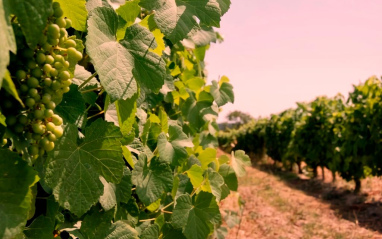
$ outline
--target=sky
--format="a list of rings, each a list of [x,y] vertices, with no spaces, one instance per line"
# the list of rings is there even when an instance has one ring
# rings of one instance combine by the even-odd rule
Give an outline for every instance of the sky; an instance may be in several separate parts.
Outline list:
[[[254,117],[265,117],[295,106],[295,102],[310,101],[321,95],[333,96],[340,92],[347,97],[348,92],[352,90],[352,85],[361,83],[371,76],[376,75],[380,77],[382,73],[382,0],[232,0],[231,9],[222,17],[220,32],[224,38],[224,42],[220,44],[212,44],[206,56],[206,61],[209,80],[216,80],[225,75],[229,77],[235,93],[235,102],[224,106],[217,122],[225,121],[225,117],[230,111],[238,110],[250,114]]]

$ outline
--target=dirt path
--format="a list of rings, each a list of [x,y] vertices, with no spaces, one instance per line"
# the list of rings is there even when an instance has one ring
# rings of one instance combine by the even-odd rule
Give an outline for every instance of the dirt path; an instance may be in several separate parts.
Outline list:
[[[297,180],[291,176],[287,178],[255,168],[247,168],[247,176],[240,179],[239,186],[239,193],[241,197],[245,202],[243,210],[241,223],[229,230],[227,238],[231,239],[236,238],[244,239],[248,238],[271,238],[279,239],[284,238],[303,239],[313,238],[311,239],[332,238],[336,239],[347,238],[367,238],[382,239],[381,229],[382,218],[379,214],[382,210],[382,208],[378,208],[372,212],[359,210],[360,205],[368,205],[364,198],[362,203],[348,195],[345,199],[332,192],[333,199],[320,199],[321,195],[314,194],[309,190],[300,190],[310,185],[313,190],[315,186],[310,180],[302,181],[308,185],[301,185],[301,179]],[[226,213],[224,210],[231,210],[239,212],[240,210],[237,204],[238,195],[233,195],[222,202],[222,210],[223,218]],[[291,182],[295,182],[294,188]]]

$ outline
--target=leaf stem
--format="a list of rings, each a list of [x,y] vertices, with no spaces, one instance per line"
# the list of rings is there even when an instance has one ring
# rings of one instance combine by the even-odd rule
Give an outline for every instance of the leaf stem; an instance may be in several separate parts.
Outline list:
[[[156,220],[156,218],[150,218],[152,219],[139,220],[139,222],[143,222]]]
[[[164,212],[164,210],[174,204],[174,201],[170,203],[161,209],[162,212]]]
[[[98,75],[98,73],[96,72],[94,73],[86,80],[78,87],[78,91],[79,90],[85,86],[89,81],[90,83],[90,80],[94,78],[94,77]]]
[[[87,118],[88,120],[99,115],[103,114],[105,112],[103,111],[100,112]]]
[[[172,214],[174,212],[166,211],[162,210],[163,213]]]
[[[83,94],[86,93],[94,91],[101,89],[103,89],[103,87],[101,86],[99,87],[87,90],[81,91],[79,92]]]

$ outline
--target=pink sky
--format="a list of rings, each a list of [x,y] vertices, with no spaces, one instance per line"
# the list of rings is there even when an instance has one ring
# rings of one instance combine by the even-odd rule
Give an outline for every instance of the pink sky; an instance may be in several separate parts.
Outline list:
[[[339,92],[347,96],[353,84],[357,84],[373,75],[381,76],[382,70],[382,0],[376,0],[230,0],[233,2],[229,11],[223,18],[219,32],[224,36],[225,40],[222,44],[213,44],[208,53],[206,59],[210,80],[215,79],[222,75],[227,75],[234,87],[235,95],[235,104],[225,105],[219,121],[224,121],[224,117],[229,111],[238,110],[249,113],[254,117],[270,115],[294,106],[296,101],[311,101],[317,96],[322,95],[333,96]]]

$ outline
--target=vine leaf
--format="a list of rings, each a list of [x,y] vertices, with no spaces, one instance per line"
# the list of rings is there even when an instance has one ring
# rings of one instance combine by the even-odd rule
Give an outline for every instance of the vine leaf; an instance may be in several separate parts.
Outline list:
[[[249,157],[247,156],[243,150],[238,150],[234,152],[232,152],[231,159],[231,165],[237,176],[240,177],[244,176],[246,174],[245,167],[246,166],[250,166],[251,164]]]
[[[6,149],[0,149],[0,223],[0,238],[7,239],[14,238],[21,233],[27,220],[28,213],[31,207],[32,199],[32,191],[31,187],[36,184],[39,179],[37,172],[18,156],[18,154]]]
[[[169,140],[164,132],[161,133],[158,138],[158,146],[159,156],[162,161],[176,165],[180,165],[185,159],[187,159],[188,154],[185,147],[193,147],[193,143],[191,141],[183,131],[181,127],[177,125],[170,125],[168,135],[169,133]]]
[[[119,128],[108,122],[98,119],[85,129],[85,137],[82,143],[77,144],[78,138],[78,131],[76,126],[70,124],[66,127],[64,135],[58,142],[54,150],[49,153],[44,169],[45,173],[45,181],[53,190],[53,194],[61,206],[80,216],[89,210],[92,205],[96,203],[103,192],[103,186],[99,178],[101,175],[107,182],[119,183],[122,177],[124,162],[122,158],[122,150],[120,141],[121,135]]]
[[[194,239],[207,238],[211,230],[210,228],[212,227],[211,223],[217,223],[221,221],[221,217],[219,209],[214,196],[210,193],[200,192],[194,202],[190,196],[191,195],[186,194],[179,196],[176,200],[175,207],[173,211],[172,218],[172,225],[176,228],[183,228],[183,234],[189,239]]]
[[[212,162],[216,161],[217,153],[216,149],[212,148],[207,148],[201,152],[198,157],[199,161],[200,159],[202,169],[207,169],[209,164]]]
[[[85,105],[85,101],[82,96],[82,95],[78,90],[78,86],[74,84],[73,83],[70,87],[70,91],[67,93],[63,95],[63,98],[61,103],[56,106],[55,111],[63,118],[65,122],[72,124],[74,124],[78,127],[81,128],[85,119],[86,115],[85,110],[86,109]]]
[[[51,0],[13,0],[9,6],[11,6],[11,10],[17,17],[17,19],[21,26],[21,28],[26,38],[27,43],[30,48],[34,49],[38,42],[40,38],[47,23],[47,20],[50,14],[51,8]]]
[[[222,176],[211,168],[208,168],[208,169],[205,176],[206,180],[206,185],[202,187],[202,190],[205,191],[212,193],[216,198],[217,201],[220,201],[222,196],[222,191],[221,187],[224,185],[224,180]]]
[[[145,91],[152,91],[157,94],[164,83],[166,76],[166,70],[164,60],[158,55],[148,50],[156,47],[155,38],[149,30],[139,24],[135,24],[127,28],[124,39],[118,42],[116,37],[118,25],[118,16],[112,8],[104,7],[99,7],[93,10],[88,22],[88,32],[86,44],[88,53],[97,72],[98,72],[101,83],[110,96],[111,102],[121,99],[131,98],[137,91],[137,80],[141,88]]]
[[[171,169],[169,165],[165,163],[160,162],[157,158],[153,158],[148,166],[147,158],[144,154],[140,154],[140,159],[135,165],[135,169],[133,170],[132,177],[133,182],[136,186],[136,192],[138,195],[140,200],[147,206],[159,199],[161,195],[165,192],[170,192],[172,188],[173,184],[173,174]]]
[[[62,9],[64,13],[65,17],[69,18],[72,22],[72,27],[77,30],[80,31],[86,31],[86,22],[88,13],[85,6],[86,4],[86,0],[54,0],[58,2],[59,2]]]
[[[229,6],[230,2],[229,0],[196,0],[141,0],[140,5],[149,10],[155,10],[155,21],[162,32],[174,43],[179,41],[196,32],[200,27],[197,20],[193,17],[198,17],[201,25],[219,27],[220,25],[221,16],[227,11],[227,6]]]
[[[9,12],[10,8],[8,0],[0,0],[0,42],[2,43],[2,47],[0,49],[0,87],[1,89],[4,73],[5,75],[7,65],[9,64],[9,50],[16,54],[16,42],[12,26],[8,17],[9,15],[8,10]]]
[[[211,94],[214,98],[216,102],[219,107],[224,105],[228,103],[229,102],[234,103],[234,94],[232,85],[226,82],[223,82],[219,88],[219,84],[215,81],[212,81],[212,84],[210,90]]]
[[[237,191],[238,187],[238,182],[237,177],[233,168],[230,166],[226,164],[224,164],[219,167],[219,173],[224,179],[225,184],[227,185],[229,189],[233,191]]]

